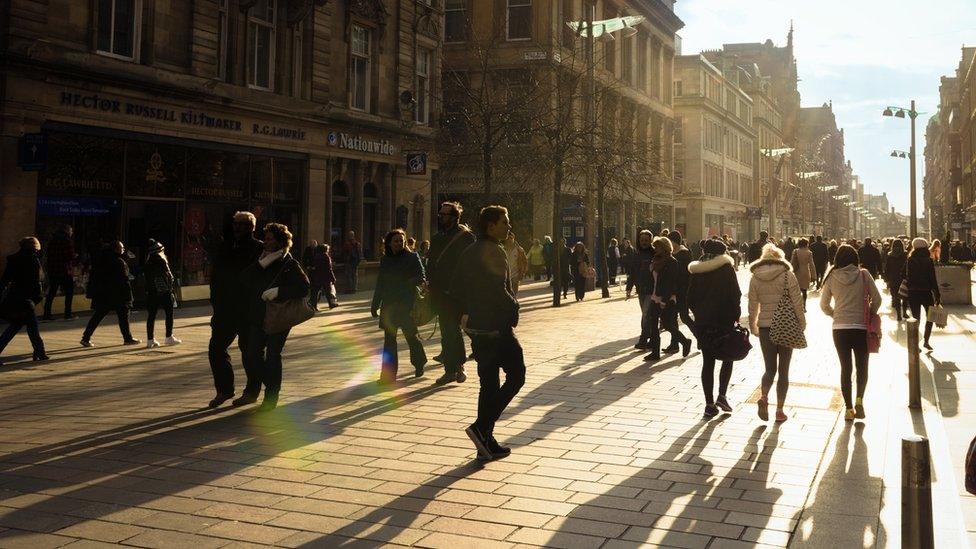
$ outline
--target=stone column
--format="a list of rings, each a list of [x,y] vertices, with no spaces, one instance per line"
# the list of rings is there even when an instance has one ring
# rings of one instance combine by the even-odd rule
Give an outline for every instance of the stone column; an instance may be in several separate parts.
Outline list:
[[[363,234],[363,189],[364,179],[369,163],[361,160],[355,160],[350,162],[350,177],[348,182],[350,189],[350,229],[355,231],[357,238],[362,238]]]
[[[308,186],[305,213],[305,226],[307,230],[308,238],[323,242],[328,242],[329,236],[328,223],[331,219],[329,197],[331,184],[329,176],[328,159],[321,157],[310,157],[308,168]]]

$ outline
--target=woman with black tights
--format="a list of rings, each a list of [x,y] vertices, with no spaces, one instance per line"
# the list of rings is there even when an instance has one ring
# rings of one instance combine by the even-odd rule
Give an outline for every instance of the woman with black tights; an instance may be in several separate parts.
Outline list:
[[[820,305],[825,314],[833,318],[833,339],[841,366],[841,388],[846,407],[845,420],[865,419],[863,401],[868,377],[867,316],[866,305],[872,314],[877,312],[881,304],[881,297],[873,278],[867,270],[859,268],[857,250],[846,244],[838,248],[833,267],[828,271],[823,285]],[[852,374],[856,370],[857,379],[856,400],[852,400]]]
[[[922,308],[926,309],[926,320],[924,334],[924,347],[929,350],[933,349],[930,344],[930,340],[933,324],[928,317],[928,307],[941,304],[941,296],[931,253],[926,240],[922,238],[917,238],[912,241],[912,252],[905,264],[904,278],[908,288],[908,304],[913,318],[920,321]]]
[[[717,358],[711,343],[732,330],[741,313],[740,301],[741,293],[733,266],[735,261],[726,253],[727,247],[719,239],[703,241],[701,260],[690,263],[688,268],[690,273],[687,302],[694,319],[694,332],[703,356],[702,383],[706,404],[704,412],[705,420],[714,417],[721,411],[728,413],[733,410],[726,396],[732,372],[732,361],[722,361],[719,377],[718,398],[714,397],[714,371]]]
[[[902,300],[898,293],[905,275],[905,266],[907,259],[904,242],[896,237],[891,244],[891,248],[884,261],[884,279],[888,288],[891,298],[891,305],[895,312],[898,322],[902,321],[903,316],[907,316],[907,300]]]
[[[163,310],[165,317],[165,344],[170,345],[177,345],[183,341],[173,335],[173,311],[176,304],[176,299],[174,289],[174,279],[162,244],[150,238],[149,242],[147,259],[144,266],[144,272],[146,283],[147,335],[147,348],[155,348],[161,346],[154,336],[155,321],[158,311]]]

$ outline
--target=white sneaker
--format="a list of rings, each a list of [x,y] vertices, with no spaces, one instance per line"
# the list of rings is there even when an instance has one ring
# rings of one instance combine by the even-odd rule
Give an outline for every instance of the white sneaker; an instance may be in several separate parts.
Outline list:
[[[182,343],[182,340],[174,336],[170,336],[165,339],[165,344],[168,345],[177,345]]]
[[[150,349],[160,347],[160,343],[156,340],[152,339],[147,342],[146,348]]]
[[[95,347],[95,346],[90,339],[84,339],[84,338],[80,340],[81,347],[82,346],[87,348],[91,348]]]

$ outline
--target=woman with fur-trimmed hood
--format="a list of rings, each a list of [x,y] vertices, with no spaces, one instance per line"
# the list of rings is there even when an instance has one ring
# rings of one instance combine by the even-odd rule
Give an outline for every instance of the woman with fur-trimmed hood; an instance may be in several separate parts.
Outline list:
[[[765,366],[765,372],[762,378],[761,396],[758,402],[758,415],[763,421],[768,421],[768,395],[778,371],[779,376],[776,384],[777,401],[776,422],[786,421],[787,417],[783,411],[789,383],[789,368],[793,349],[773,342],[770,336],[770,328],[779,303],[785,291],[790,296],[801,331],[805,330],[804,302],[799,284],[791,263],[786,261],[783,251],[773,244],[768,244],[763,248],[761,258],[750,265],[751,277],[748,296],[750,332],[759,339]]]
[[[689,264],[688,304],[694,319],[694,332],[703,356],[702,382],[706,403],[704,414],[706,419],[716,416],[720,410],[731,413],[732,408],[725,397],[732,372],[732,361],[723,361],[720,372],[718,398],[714,399],[714,371],[716,359],[714,351],[709,344],[732,330],[741,313],[740,301],[741,293],[735,273],[733,259],[726,253],[727,249],[724,243],[716,239],[702,242],[702,255],[700,259]]]

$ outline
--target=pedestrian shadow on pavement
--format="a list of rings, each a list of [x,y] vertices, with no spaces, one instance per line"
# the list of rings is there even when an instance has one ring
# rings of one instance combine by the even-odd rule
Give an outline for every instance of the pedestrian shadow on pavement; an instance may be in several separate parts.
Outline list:
[[[845,423],[836,441],[832,458],[810,496],[814,500],[795,514],[796,525],[791,541],[790,547],[822,548],[827,547],[885,547],[890,542],[883,524],[879,519],[885,487],[880,477],[870,475],[867,446],[863,437],[864,423]]]
[[[922,395],[933,404],[937,404],[943,417],[954,417],[958,414],[959,406],[959,398],[958,383],[956,375],[960,371],[955,362],[941,361],[936,358],[928,353],[927,358],[932,364],[937,399],[924,390]]]
[[[707,529],[707,521],[721,522],[716,516],[726,512],[714,509],[713,491],[732,481],[713,477],[713,463],[700,454],[709,443],[715,430],[728,418],[724,416],[711,421],[699,421],[677,436],[667,449],[638,471],[620,481],[617,485],[581,504],[568,514],[560,529],[549,538],[545,545],[566,546],[572,535],[587,533],[584,524],[581,531],[579,521],[600,521],[613,524],[616,531],[605,530],[604,535],[633,542],[635,546],[646,543],[664,547],[681,547],[706,546],[709,540],[701,540],[700,532]]]
[[[149,420],[92,435],[8,454],[0,459],[0,501],[26,494],[42,494],[48,497],[34,499],[18,509],[6,509],[0,516],[0,527],[41,532],[51,532],[85,520],[92,520],[123,509],[138,507],[169,496],[199,497],[212,490],[223,490],[220,479],[277,457],[291,450],[314,446],[343,433],[347,428],[445,389],[435,386],[389,393],[380,392],[372,382],[281,405],[271,413],[259,413],[250,408],[222,415],[227,409],[193,411]],[[349,409],[344,408],[360,400],[366,401]],[[400,387],[408,389],[412,383],[408,382]],[[328,415],[328,410],[342,410]]]

